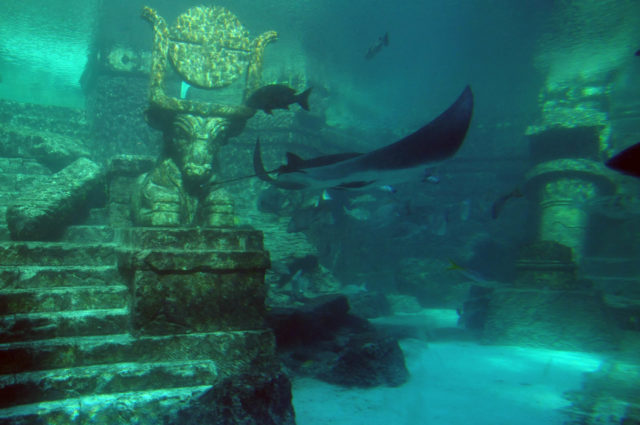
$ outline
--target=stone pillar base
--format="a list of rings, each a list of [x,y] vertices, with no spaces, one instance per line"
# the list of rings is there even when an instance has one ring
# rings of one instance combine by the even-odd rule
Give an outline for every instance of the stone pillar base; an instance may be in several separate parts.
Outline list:
[[[615,349],[617,340],[611,320],[607,315],[605,306],[601,296],[593,291],[577,291],[522,289],[496,289],[491,296],[483,337],[486,343],[496,344],[532,346],[544,348],[574,351],[605,351]]]

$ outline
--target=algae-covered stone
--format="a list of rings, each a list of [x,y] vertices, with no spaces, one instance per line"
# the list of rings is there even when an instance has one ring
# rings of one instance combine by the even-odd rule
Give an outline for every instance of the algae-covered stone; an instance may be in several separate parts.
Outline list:
[[[45,165],[54,172],[60,170],[77,159],[88,155],[88,151],[83,141],[79,139],[59,134],[29,128],[15,127],[5,127],[0,130],[0,154],[4,156],[15,156],[27,158],[33,158]]]
[[[530,346],[561,350],[578,351],[608,351],[616,348],[618,336],[601,296],[593,291],[584,291],[500,289],[494,291],[491,297],[487,321],[484,328],[484,339],[487,343],[498,344]]]
[[[17,201],[8,207],[7,214],[7,222],[12,240],[52,240],[58,238],[67,226],[81,220],[91,206],[104,197],[105,190],[103,169],[97,164],[86,158],[80,158],[47,180],[36,183],[23,192]]]
[[[255,425],[295,425],[295,415],[291,401],[291,384],[288,377],[281,371],[268,373],[252,373],[228,377],[222,380],[201,396],[191,401],[187,407],[178,411],[176,416],[165,423],[169,425],[232,424]]]

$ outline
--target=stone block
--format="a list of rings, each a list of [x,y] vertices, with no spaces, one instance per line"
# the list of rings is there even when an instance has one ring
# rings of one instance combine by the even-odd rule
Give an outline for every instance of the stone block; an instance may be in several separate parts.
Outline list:
[[[226,330],[259,329],[264,328],[263,317],[265,313],[264,301],[266,288],[263,283],[263,271],[236,271],[228,273],[204,272],[195,271],[184,273],[159,273],[149,270],[137,270],[133,279],[133,322],[134,331],[146,334],[164,334],[194,332],[208,332]]]
[[[23,192],[20,199],[10,206],[7,211],[7,223],[13,240],[54,240],[60,237],[65,228],[83,217],[91,206],[104,196],[105,190],[103,170],[100,166],[85,158],[80,158],[59,172],[51,176],[45,183],[35,184]]]

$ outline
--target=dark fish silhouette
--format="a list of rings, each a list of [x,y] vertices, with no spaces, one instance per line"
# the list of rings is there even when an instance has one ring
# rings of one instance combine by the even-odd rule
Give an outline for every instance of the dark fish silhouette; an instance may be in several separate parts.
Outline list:
[[[492,206],[491,213],[493,219],[497,219],[499,216],[502,210],[506,204],[510,199],[522,197],[523,193],[519,187],[516,187],[513,191],[500,197],[494,202]]]
[[[249,107],[262,110],[267,114],[271,114],[273,109],[288,109],[289,105],[297,103],[305,110],[309,112],[308,98],[312,89],[310,88],[299,94],[295,94],[295,90],[283,84],[273,84],[259,88],[249,96],[245,103]]]
[[[375,57],[383,48],[389,45],[389,36],[387,31],[383,36],[379,37],[376,43],[369,47],[368,51],[365,55],[365,59],[371,59]]]
[[[611,158],[605,163],[606,166],[621,173],[629,175],[640,179],[640,142],[622,151]]]
[[[277,187],[288,189],[323,188],[348,189],[357,189],[365,187],[375,182],[381,185],[420,179],[424,166],[450,158],[459,150],[466,135],[472,115],[473,107],[473,95],[471,89],[467,86],[457,100],[444,112],[432,121],[415,132],[396,142],[368,153],[349,153],[321,156],[305,160],[292,153],[287,153],[287,164],[276,168],[277,178],[272,178],[263,166],[259,139],[256,143],[254,154],[254,169],[257,176]]]
[[[640,56],[640,49],[635,52],[635,56]]]

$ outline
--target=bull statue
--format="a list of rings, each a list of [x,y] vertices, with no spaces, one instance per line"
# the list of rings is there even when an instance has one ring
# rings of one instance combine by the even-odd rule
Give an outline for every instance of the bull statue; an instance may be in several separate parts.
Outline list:
[[[212,191],[209,183],[217,179],[217,152],[229,139],[241,133],[247,121],[257,111],[242,104],[230,105],[167,95],[171,83],[211,90],[230,86],[246,69],[246,80],[242,95],[242,101],[261,84],[262,60],[265,47],[278,38],[272,30],[250,41],[247,31],[233,14],[223,7],[192,7],[177,18],[176,26],[170,28],[155,10],[145,6],[142,16],[153,25],[154,35],[149,100],[146,118],[149,125],[164,132],[164,152],[154,169],[140,177],[133,196],[132,213],[135,224],[139,226],[230,226],[234,224],[233,206],[225,190]],[[179,78],[167,82],[167,72],[169,61]]]

